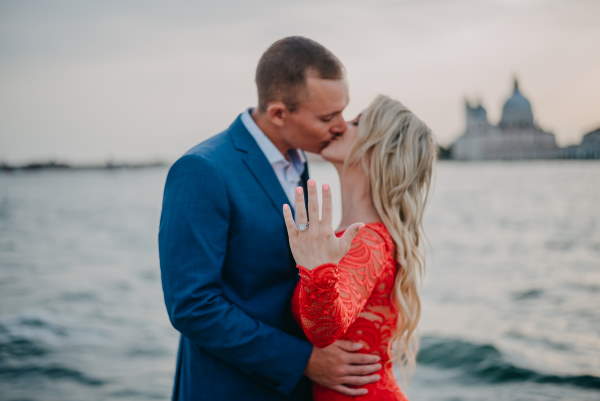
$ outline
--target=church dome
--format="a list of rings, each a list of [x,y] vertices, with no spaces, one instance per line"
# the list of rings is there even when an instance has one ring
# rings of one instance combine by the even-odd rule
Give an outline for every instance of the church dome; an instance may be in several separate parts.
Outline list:
[[[511,127],[532,127],[534,123],[532,108],[530,102],[520,93],[518,80],[515,77],[513,94],[508,98],[503,107],[500,125],[502,128]]]

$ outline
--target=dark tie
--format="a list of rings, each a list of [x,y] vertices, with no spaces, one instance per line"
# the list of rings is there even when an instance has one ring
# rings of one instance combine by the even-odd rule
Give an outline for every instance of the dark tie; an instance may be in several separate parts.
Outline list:
[[[308,162],[304,162],[304,169],[301,175],[298,185],[302,187],[304,192],[305,204],[307,207],[308,203],[308,195],[307,182],[310,178],[309,175]]]

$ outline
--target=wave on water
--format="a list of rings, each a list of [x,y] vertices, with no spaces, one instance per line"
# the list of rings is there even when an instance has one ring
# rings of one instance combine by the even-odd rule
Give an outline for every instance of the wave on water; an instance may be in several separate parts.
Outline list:
[[[526,300],[530,299],[539,298],[544,295],[544,291],[543,289],[535,288],[534,288],[526,290],[513,293],[513,299],[518,300]]]
[[[62,379],[74,381],[80,384],[91,386],[99,386],[105,384],[105,381],[87,376],[83,373],[75,369],[68,368],[61,365],[55,364],[44,365],[30,364],[12,367],[6,366],[0,363],[0,378],[6,380],[22,379],[23,378],[31,379],[34,377],[39,377],[56,380],[57,379]]]
[[[0,325],[0,382],[7,382],[11,380],[30,380],[36,378],[56,380],[68,380],[89,386],[99,386],[105,384],[105,381],[91,377],[78,370],[52,362],[48,358],[52,353],[50,348],[41,341],[24,335],[18,332],[15,328],[26,326],[48,329],[53,327],[38,319],[24,319],[19,321],[17,327]]]
[[[476,380],[491,383],[524,382],[530,382],[572,386],[590,389],[600,389],[600,377],[591,375],[560,375],[541,372],[525,367],[519,367],[512,363],[494,346],[490,344],[478,344],[460,339],[444,338],[429,336],[425,336],[422,340],[418,358],[418,363],[445,369],[459,369],[466,381]]]
[[[22,337],[12,336],[5,339],[3,335],[0,339],[0,369],[4,362],[10,359],[14,359],[35,356],[42,356],[48,353],[47,349],[36,342]]]

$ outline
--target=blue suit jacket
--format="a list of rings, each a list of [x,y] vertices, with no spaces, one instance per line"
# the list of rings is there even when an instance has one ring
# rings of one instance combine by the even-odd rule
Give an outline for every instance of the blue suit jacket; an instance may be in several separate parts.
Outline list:
[[[288,200],[269,162],[238,117],[227,130],[195,146],[171,166],[166,180],[159,234],[159,247],[161,275],[166,307],[171,323],[181,333],[177,361],[173,394],[173,400],[310,400],[310,383],[303,373],[312,349],[291,315],[290,301],[298,276],[290,250],[281,208]]]

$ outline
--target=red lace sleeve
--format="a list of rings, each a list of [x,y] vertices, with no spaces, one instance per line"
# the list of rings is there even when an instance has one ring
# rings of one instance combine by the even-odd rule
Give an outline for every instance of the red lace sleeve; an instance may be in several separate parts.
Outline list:
[[[386,255],[387,245],[382,235],[372,228],[364,226],[353,240],[351,250],[336,264],[324,264],[310,270],[302,266],[298,266],[300,277],[296,293],[297,313],[302,328],[310,342],[320,348],[330,344],[341,337],[355,320],[361,312],[387,263]]]

